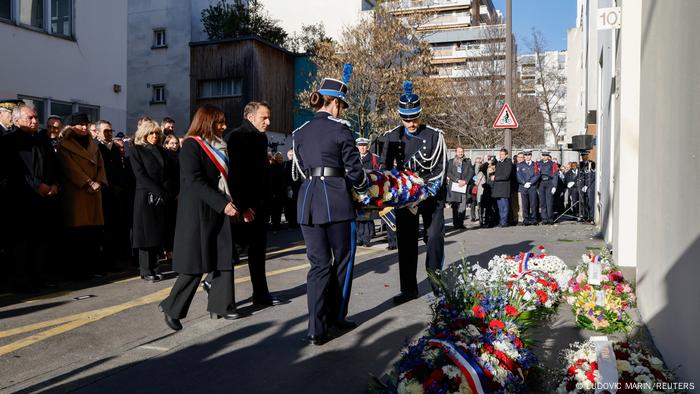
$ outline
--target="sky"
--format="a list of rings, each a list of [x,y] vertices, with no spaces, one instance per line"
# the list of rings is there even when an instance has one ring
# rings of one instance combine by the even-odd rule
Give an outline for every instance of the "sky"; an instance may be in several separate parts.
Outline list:
[[[516,38],[518,53],[523,54],[530,52],[523,38],[531,36],[532,27],[542,32],[545,38],[548,50],[565,50],[567,46],[566,37],[568,28],[574,27],[576,16],[576,0],[512,0],[513,15],[512,19],[513,25],[513,32]],[[501,11],[505,18],[506,8],[506,0],[492,0],[495,7]]]

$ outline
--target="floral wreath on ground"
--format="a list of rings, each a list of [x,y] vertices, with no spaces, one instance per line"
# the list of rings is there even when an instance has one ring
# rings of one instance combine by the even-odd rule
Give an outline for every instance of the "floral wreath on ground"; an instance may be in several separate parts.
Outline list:
[[[651,355],[635,342],[612,343],[615,359],[615,366],[617,373],[618,381],[611,383],[617,386],[617,394],[645,392],[666,393],[682,392],[676,389],[673,372],[666,368],[662,360]],[[599,364],[593,342],[588,341],[583,343],[573,343],[569,349],[563,351],[563,356],[566,368],[562,381],[557,389],[557,393],[565,394],[588,393],[593,393],[597,386],[603,386],[599,369]]]
[[[566,301],[571,305],[578,327],[605,333],[611,333],[629,330],[634,324],[627,311],[635,305],[636,299],[633,288],[624,278],[619,268],[607,258],[591,255],[583,255],[582,260],[569,281],[566,297]],[[600,284],[589,284],[589,275],[597,275],[592,268],[592,264],[599,265]]]
[[[507,277],[529,271],[541,271],[546,273],[551,277],[556,280],[560,288],[565,289],[572,275],[572,270],[568,268],[565,262],[556,256],[547,254],[544,246],[540,244],[537,248],[529,252],[522,252],[513,256],[507,255],[494,256],[488,263],[488,268],[495,277]]]

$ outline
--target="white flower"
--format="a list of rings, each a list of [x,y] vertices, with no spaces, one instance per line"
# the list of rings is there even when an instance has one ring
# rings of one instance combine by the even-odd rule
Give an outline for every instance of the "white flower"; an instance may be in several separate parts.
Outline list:
[[[657,366],[663,366],[663,361],[656,357],[651,357],[649,360],[652,365]]]
[[[414,380],[405,381],[407,380],[402,380],[399,384],[397,388],[398,393],[403,394],[420,394],[424,393],[423,386]]]
[[[467,383],[463,381],[460,385],[459,388],[459,393],[462,394],[473,394],[472,390],[471,389]]]
[[[628,361],[624,360],[617,360],[616,362],[618,371],[621,372],[626,372],[624,371],[630,372],[632,371],[632,367]]]
[[[447,365],[442,367],[444,374],[450,378],[461,377],[461,371],[456,367],[452,365]]]

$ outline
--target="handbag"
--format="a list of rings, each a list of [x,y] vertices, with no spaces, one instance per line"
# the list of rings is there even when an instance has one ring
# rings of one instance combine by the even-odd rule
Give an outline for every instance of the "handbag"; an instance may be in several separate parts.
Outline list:
[[[478,186],[476,185],[474,185],[471,190],[471,194],[473,195],[477,195],[478,193]]]

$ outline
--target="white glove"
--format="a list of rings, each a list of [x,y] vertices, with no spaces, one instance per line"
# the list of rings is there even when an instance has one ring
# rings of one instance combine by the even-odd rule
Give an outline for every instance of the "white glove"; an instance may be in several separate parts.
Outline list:
[[[569,188],[573,187],[574,183],[573,180],[571,183],[570,181],[567,185],[567,188]]]
[[[531,183],[529,182],[528,182],[524,184],[524,188],[526,188],[526,189],[531,187]]]
[[[581,190],[585,193],[587,190],[587,186],[583,186]]]
[[[556,192],[556,187],[553,187],[551,190],[551,194],[555,194]]]

